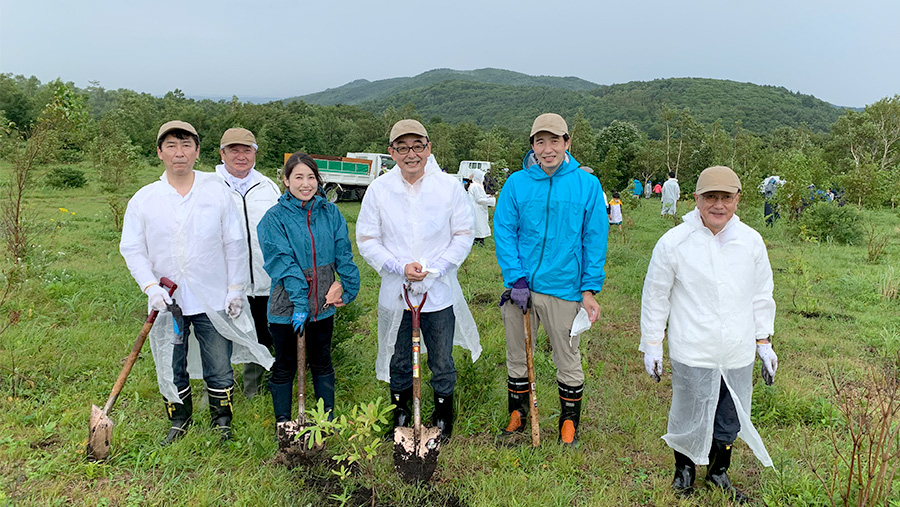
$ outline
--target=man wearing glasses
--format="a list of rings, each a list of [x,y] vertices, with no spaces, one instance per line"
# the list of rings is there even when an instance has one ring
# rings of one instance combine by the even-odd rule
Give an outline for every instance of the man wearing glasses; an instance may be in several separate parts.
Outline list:
[[[470,252],[474,238],[474,214],[471,201],[455,177],[443,172],[431,154],[431,144],[424,126],[416,120],[406,119],[396,123],[390,131],[388,150],[396,165],[394,169],[374,180],[365,193],[356,225],[356,238],[360,254],[382,277],[379,299],[377,378],[390,383],[391,401],[395,406],[392,428],[384,437],[393,438],[393,428],[410,425],[413,377],[411,314],[404,299],[404,286],[414,304],[428,294],[421,313],[421,326],[433,388],[435,406],[431,424],[441,429],[443,440],[451,438],[453,423],[453,397],[456,381],[456,372],[451,349],[455,343],[471,351],[473,361],[479,357],[481,350],[478,333],[456,277],[456,271]]]
[[[740,503],[747,502],[747,497],[732,485],[728,476],[733,442],[740,435],[764,466],[772,466],[772,461],[750,419],[754,349],[762,361],[761,375],[768,386],[773,383],[778,361],[769,340],[774,331],[775,305],[773,297],[773,277],[765,245],[760,235],[734,215],[740,199],[741,181],[729,167],[717,166],[705,169],[699,176],[695,193],[696,209],[683,216],[683,222],[663,235],[654,248],[643,288],[640,349],[645,355],[645,369],[658,383],[662,374],[663,340],[668,334],[673,392],[667,431],[663,438],[675,453],[675,474],[672,486],[680,497],[693,493],[696,464],[707,465],[707,485],[720,488]]]

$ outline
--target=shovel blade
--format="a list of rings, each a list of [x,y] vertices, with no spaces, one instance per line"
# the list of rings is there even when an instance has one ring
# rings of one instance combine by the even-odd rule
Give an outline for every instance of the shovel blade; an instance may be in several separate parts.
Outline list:
[[[301,452],[307,455],[313,455],[321,452],[324,448],[324,444],[316,445],[311,441],[309,433],[305,433],[298,439],[298,435],[305,429],[305,425],[297,420],[282,422],[276,423],[276,436],[278,443],[279,452]]]
[[[394,451],[393,456],[395,468],[402,479],[409,482],[425,482],[431,478],[436,468],[440,445],[441,430],[436,427],[420,427],[418,440],[416,436],[415,428],[397,427],[394,433]]]
[[[89,429],[89,435],[86,448],[86,455],[88,460],[95,461],[105,460],[110,455],[110,445],[113,427],[113,422],[97,405],[92,405]]]

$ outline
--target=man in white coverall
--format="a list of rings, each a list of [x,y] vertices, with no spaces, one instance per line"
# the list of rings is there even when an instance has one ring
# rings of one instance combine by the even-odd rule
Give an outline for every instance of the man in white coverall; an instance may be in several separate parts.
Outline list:
[[[662,185],[661,200],[661,216],[670,215],[674,216],[676,213],[676,207],[677,201],[680,196],[680,188],[674,172],[668,172],[668,180]]]
[[[177,327],[171,314],[157,320],[149,335],[160,389],[172,427],[162,443],[168,444],[184,435],[192,421],[192,403],[188,369],[188,342],[191,327],[199,343],[203,375],[208,391],[212,426],[220,431],[222,440],[231,439],[233,376],[231,362],[258,362],[268,369],[273,361],[267,350],[258,344],[249,316],[242,311],[246,300],[244,291],[249,279],[246,240],[238,220],[238,213],[221,179],[214,174],[195,171],[193,167],[199,155],[199,138],[195,129],[188,123],[176,120],[165,123],[158,131],[157,151],[166,168],[160,180],[143,187],[130,199],[124,219],[120,250],[133,277],[148,298],[148,310],[167,312],[173,301],[157,281],[166,276],[179,285],[174,295],[183,312],[183,320]]]
[[[216,165],[216,174],[221,177],[229,189],[238,211],[242,227],[248,240],[245,246],[248,252],[248,268],[250,277],[248,295],[249,308],[259,343],[270,349],[273,345],[273,340],[268,329],[267,310],[271,281],[263,266],[264,261],[257,234],[257,226],[263,216],[278,200],[283,190],[273,181],[255,169],[255,165],[258,147],[253,132],[243,128],[230,128],[224,132],[220,142],[220,153],[222,164]],[[257,394],[265,369],[258,364],[251,362],[244,364],[243,383],[243,392],[247,398],[252,398]]]
[[[379,295],[377,379],[389,382],[394,409],[392,426],[385,437],[392,438],[394,427],[410,425],[413,375],[411,314],[403,297],[403,286],[408,286],[411,301],[416,302],[427,292],[421,315],[421,329],[427,352],[435,405],[431,423],[440,429],[444,440],[451,438],[453,423],[453,395],[456,383],[456,370],[452,354],[453,344],[460,345],[471,351],[473,361],[479,357],[481,350],[477,329],[456,277],[456,272],[469,253],[473,244],[474,216],[471,201],[455,177],[443,172],[431,154],[431,144],[424,126],[416,120],[406,119],[396,123],[390,131],[388,151],[397,165],[392,170],[374,180],[365,193],[356,225],[356,239],[360,254],[382,277]]]
[[[667,431],[663,438],[675,452],[675,475],[672,486],[680,497],[692,494],[696,464],[708,465],[706,483],[722,489],[742,503],[748,498],[732,485],[727,474],[734,440],[740,435],[764,466],[772,466],[772,462],[750,418],[754,349],[762,361],[762,376],[769,386],[773,382],[778,363],[770,341],[774,331],[775,303],[772,296],[773,279],[765,245],[760,235],[734,215],[740,198],[741,181],[729,167],[717,166],[705,169],[699,176],[695,192],[696,208],[683,217],[684,222],[665,233],[654,248],[642,293],[641,336],[640,350],[645,353],[645,370],[658,382],[662,373],[663,339],[668,334],[673,393]]]

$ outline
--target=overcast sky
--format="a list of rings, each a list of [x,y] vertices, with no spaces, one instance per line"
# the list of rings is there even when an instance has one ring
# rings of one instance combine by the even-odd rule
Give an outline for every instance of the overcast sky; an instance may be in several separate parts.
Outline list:
[[[179,87],[187,96],[290,97],[336,87],[356,79],[374,80],[415,75],[438,67],[465,70],[494,67],[535,75],[576,76],[602,85],[674,77],[705,77],[780,86],[814,96],[837,105],[860,107],[900,92],[900,0],[734,0],[530,1],[454,0],[435,2],[403,2],[320,0],[192,1],[96,0],[85,2],[37,0],[0,0],[0,72],[36,76],[43,82],[59,77],[85,88],[92,80],[109,89],[124,88],[160,95]]]

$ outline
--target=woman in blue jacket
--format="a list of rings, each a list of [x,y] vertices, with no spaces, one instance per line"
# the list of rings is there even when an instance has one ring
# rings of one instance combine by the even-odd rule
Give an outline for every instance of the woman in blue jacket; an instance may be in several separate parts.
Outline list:
[[[315,162],[307,153],[295,152],[285,163],[283,180],[287,189],[274,206],[268,210],[258,225],[258,234],[264,258],[264,268],[272,280],[268,311],[268,319],[276,354],[269,383],[276,422],[291,421],[292,388],[296,370],[297,334],[305,332],[308,365],[311,370],[316,399],[323,399],[325,410],[332,412],[334,405],[335,376],[331,358],[331,344],[336,308],[352,302],[356,298],[360,285],[359,271],[354,262],[346,221],[335,204],[324,199],[319,190],[323,182]]]

